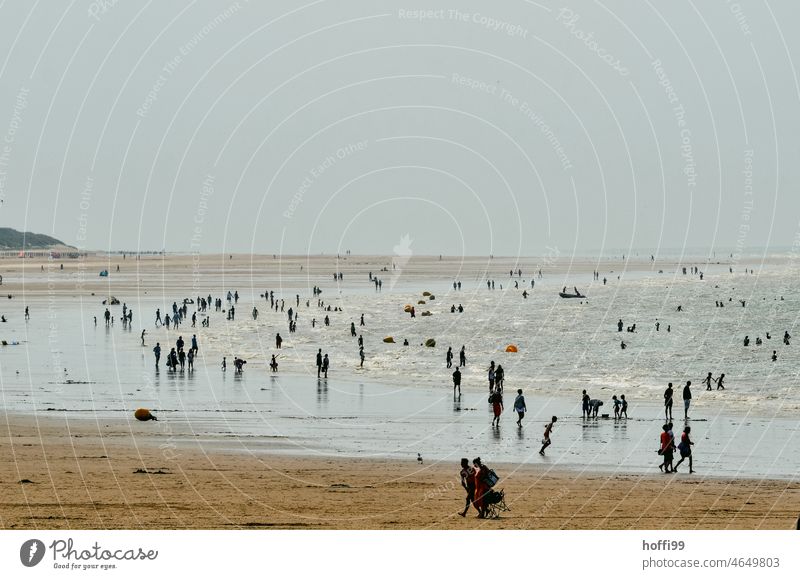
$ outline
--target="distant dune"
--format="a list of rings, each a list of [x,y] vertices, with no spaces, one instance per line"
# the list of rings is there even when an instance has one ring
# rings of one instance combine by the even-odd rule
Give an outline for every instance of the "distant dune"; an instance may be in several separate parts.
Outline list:
[[[30,232],[23,232],[10,228],[0,228],[0,250],[23,250],[27,251],[36,250],[62,249],[71,247],[59,240],[49,236]]]

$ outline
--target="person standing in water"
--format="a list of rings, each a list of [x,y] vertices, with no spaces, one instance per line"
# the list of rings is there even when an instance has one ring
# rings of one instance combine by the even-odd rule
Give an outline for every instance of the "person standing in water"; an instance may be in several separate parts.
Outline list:
[[[550,423],[547,424],[544,431],[544,436],[542,442],[542,446],[539,452],[540,455],[545,456],[545,449],[550,446],[551,442],[550,436],[554,427],[554,425],[557,421],[557,417],[553,416]]]
[[[725,389],[724,385],[724,381],[725,375],[723,372],[716,380],[717,388],[717,390],[723,389],[724,390]]]
[[[154,354],[155,358],[155,364],[156,368],[158,368],[161,355],[161,350],[160,343],[157,342],[156,346],[153,349]]]
[[[323,358],[322,363],[322,371],[324,375],[324,376],[327,380],[328,375],[327,377],[329,366],[329,358],[327,353],[326,353]]]
[[[321,351],[321,347],[316,355],[317,376],[320,377],[322,368],[323,360],[322,352]]]
[[[458,389],[458,395],[461,396],[461,391],[460,387],[461,383],[461,378],[462,376],[460,371],[457,366],[452,375],[453,385],[454,397],[456,394],[456,389]]]
[[[688,412],[691,402],[692,397],[691,392],[691,381],[687,381],[687,382],[683,390],[682,396],[684,404],[685,419],[688,419]]]
[[[446,366],[448,369],[452,367],[452,360],[453,358],[452,347],[448,347],[448,349],[446,355]]]
[[[582,400],[582,417],[588,419],[590,416],[590,406],[589,404],[590,400],[590,396],[588,395],[586,390],[583,390],[582,397],[581,402]]]
[[[710,372],[709,371],[705,379],[703,379],[703,383],[707,386],[706,390],[712,390],[711,386],[711,382],[715,379],[712,378],[712,373]]]
[[[459,366],[461,367],[465,367],[466,365],[466,360],[465,347],[463,344],[459,354]]]
[[[667,388],[664,393],[665,419],[670,421],[672,418],[673,394],[673,386],[670,381]]]
[[[518,415],[517,426],[521,428],[522,424],[521,422],[524,417],[526,410],[526,406],[525,401],[522,389],[517,389],[517,395],[514,402],[514,409]]]

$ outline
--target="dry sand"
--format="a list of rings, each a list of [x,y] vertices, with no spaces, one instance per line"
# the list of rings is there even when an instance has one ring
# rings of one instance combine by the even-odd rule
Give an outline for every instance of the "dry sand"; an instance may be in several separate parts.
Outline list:
[[[192,442],[165,445],[162,423],[151,423],[69,420],[50,415],[41,418],[4,416],[0,424],[0,527],[7,529],[191,529],[258,528],[327,529],[791,529],[800,510],[800,482],[704,479],[697,475],[612,476],[546,472],[534,468],[518,470],[501,480],[511,510],[496,520],[477,520],[473,509],[465,520],[456,514],[463,505],[464,494],[457,481],[458,466],[343,459],[302,459],[272,455],[253,455],[216,450],[212,444]],[[172,433],[170,440],[188,440],[182,433]],[[493,465],[502,477],[512,469]]]

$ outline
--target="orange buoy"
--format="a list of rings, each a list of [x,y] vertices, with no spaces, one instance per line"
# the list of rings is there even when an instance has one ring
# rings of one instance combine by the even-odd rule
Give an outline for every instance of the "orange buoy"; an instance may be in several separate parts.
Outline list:
[[[140,408],[135,411],[134,415],[136,419],[140,421],[157,420],[157,418],[148,410],[150,409]]]
[[[514,353],[518,352],[518,349],[516,345],[511,344],[506,347],[505,351],[508,352]]]

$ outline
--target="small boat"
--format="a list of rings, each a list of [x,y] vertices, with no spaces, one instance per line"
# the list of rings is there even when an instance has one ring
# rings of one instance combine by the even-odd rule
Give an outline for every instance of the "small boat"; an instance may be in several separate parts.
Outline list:
[[[559,292],[559,296],[562,298],[586,298],[586,296],[579,293],[576,294],[572,293]]]

